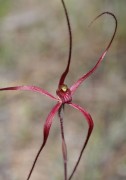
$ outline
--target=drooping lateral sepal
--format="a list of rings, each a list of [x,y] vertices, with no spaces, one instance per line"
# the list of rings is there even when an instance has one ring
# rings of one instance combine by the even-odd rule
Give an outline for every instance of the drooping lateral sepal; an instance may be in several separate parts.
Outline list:
[[[62,104],[58,102],[53,108],[49,114],[45,122],[43,130],[43,142],[38,152],[32,165],[31,169],[27,178],[27,180],[29,180],[33,171],[39,156],[45,145],[49,135],[50,130],[52,123],[52,119],[53,121],[54,116],[57,112],[59,109],[61,105]]]
[[[81,150],[79,156],[75,165],[70,176],[69,176],[68,180],[71,180],[73,176],[73,175],[75,172],[81,159],[83,153],[89,140],[91,134],[93,129],[94,125],[91,115],[83,108],[78,105],[77,105],[73,103],[69,103],[69,105],[76,109],[80,111],[86,119],[87,122],[89,127],[88,130],[88,132],[85,140]]]

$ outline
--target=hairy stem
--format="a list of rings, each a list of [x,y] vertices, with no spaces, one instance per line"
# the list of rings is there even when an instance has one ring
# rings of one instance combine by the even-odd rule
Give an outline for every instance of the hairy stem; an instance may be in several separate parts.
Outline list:
[[[63,156],[64,170],[64,180],[67,180],[67,148],[64,135],[64,131],[63,120],[63,115],[64,105],[62,105],[58,112],[58,114],[60,121],[61,134],[62,142],[62,150]]]

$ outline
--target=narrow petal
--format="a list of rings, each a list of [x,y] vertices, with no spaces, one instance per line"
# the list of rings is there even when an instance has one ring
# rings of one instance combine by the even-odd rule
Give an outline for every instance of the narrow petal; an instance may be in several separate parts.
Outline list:
[[[28,91],[37,92],[41,94],[43,94],[55,100],[59,100],[52,95],[46,91],[36,86],[16,86],[14,87],[10,87],[0,88],[0,91],[9,90],[24,90]]]
[[[81,150],[80,153],[80,154],[76,163],[70,176],[68,179],[69,180],[71,180],[72,177],[75,172],[77,167],[79,163],[85,148],[87,144],[93,129],[94,124],[92,119],[89,113],[84,109],[78,105],[71,103],[69,103],[69,105],[80,111],[84,116],[85,117],[89,127],[88,130],[87,137],[86,135],[86,140],[85,140]]]
[[[115,21],[115,27],[114,32],[110,41],[104,52],[102,54],[95,65],[89,72],[85,74],[78,80],[72,85],[70,89],[72,94],[75,92],[75,91],[85,79],[89,77],[97,68],[101,62],[104,58],[113,41],[114,38],[117,30],[117,20],[114,14],[113,14],[109,12],[105,12],[101,14],[96,17],[91,23],[91,24],[97,19],[101,16],[105,14],[109,15],[113,17]]]
[[[52,123],[52,121],[54,117],[54,116],[60,107],[61,105],[62,104],[58,102],[53,108],[49,114],[45,122],[43,132],[43,142],[36,156],[32,165],[31,169],[27,178],[27,180],[29,180],[33,171],[39,156],[45,145],[49,134]]]

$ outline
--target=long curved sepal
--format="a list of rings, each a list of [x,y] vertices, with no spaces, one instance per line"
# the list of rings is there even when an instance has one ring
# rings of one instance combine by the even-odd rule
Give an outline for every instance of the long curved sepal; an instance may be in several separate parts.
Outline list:
[[[52,123],[52,121],[54,117],[54,116],[59,109],[61,105],[61,104],[59,101],[53,108],[49,114],[45,122],[43,132],[43,142],[37,154],[33,163],[30,171],[28,175],[27,180],[29,180],[33,171],[39,156],[45,145],[49,134]]]
[[[46,91],[36,86],[13,86],[15,87],[10,87],[0,88],[0,91],[9,90],[22,90],[35,92],[46,95],[47,96],[53,99],[53,100],[57,100],[57,98],[56,98],[52,95]]]
[[[89,113],[81,107],[78,105],[71,103],[69,103],[69,105],[76,109],[80,111],[86,119],[87,122],[89,127],[88,130],[87,137],[86,135],[86,140],[85,140],[81,150],[80,153],[80,154],[76,163],[73,169],[71,174],[68,179],[69,180],[71,180],[77,168],[83,153],[85,148],[87,144],[93,129],[94,125],[93,121]]]
[[[64,84],[65,79],[69,71],[70,62],[71,62],[72,47],[72,32],[69,18],[66,6],[64,0],[61,0],[61,2],[63,6],[65,14],[67,24],[68,28],[69,38],[69,47],[68,58],[67,65],[65,70],[61,76],[59,83],[59,86],[63,84]]]
[[[76,90],[86,78],[88,78],[97,68],[100,64],[101,62],[104,58],[112,43],[116,33],[117,29],[117,20],[114,14],[110,12],[104,12],[102,13],[95,18],[90,24],[90,25],[96,20],[100,17],[105,14],[109,15],[113,17],[115,21],[115,27],[114,32],[110,41],[104,52],[102,54],[95,65],[89,72],[85,74],[73,84],[70,88],[72,95]]]

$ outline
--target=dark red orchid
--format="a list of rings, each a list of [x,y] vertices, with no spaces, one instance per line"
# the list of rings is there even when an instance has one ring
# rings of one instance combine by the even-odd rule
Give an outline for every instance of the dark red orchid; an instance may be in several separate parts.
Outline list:
[[[68,74],[71,60],[72,46],[72,35],[70,23],[68,13],[65,4],[63,0],[61,0],[64,10],[68,27],[69,35],[69,47],[68,62],[65,70],[61,76],[61,77],[59,81],[57,92],[56,90],[57,97],[55,97],[46,91],[41,88],[34,86],[20,86],[10,87],[0,88],[0,91],[9,90],[23,90],[35,92],[39,93],[48,97],[58,102],[56,104],[52,109],[50,113],[49,113],[44,125],[43,134],[43,141],[41,146],[36,156],[31,169],[27,178],[27,180],[31,179],[30,178],[38,158],[46,143],[50,130],[53,120],[53,119],[57,112],[60,120],[61,129],[62,143],[62,149],[64,165],[64,180],[68,180],[72,179],[74,172],[75,172],[78,165],[82,156],[84,150],[88,142],[90,136],[92,132],[94,124],[92,118],[88,112],[83,108],[76,104],[72,102],[72,96],[83,81],[87,79],[97,68],[105,56],[112,43],[116,33],[117,27],[117,20],[114,14],[110,12],[104,12],[97,16],[91,23],[91,24],[102,15],[109,15],[114,18],[115,22],[115,27],[114,32],[110,41],[108,45],[98,60],[94,67],[80,78],[69,88],[64,82],[67,75]],[[67,177],[67,147],[65,141],[63,123],[62,111],[64,110],[65,103],[76,109],[80,111],[85,118],[88,124],[88,132],[85,140],[81,150],[77,161],[69,177]]]

